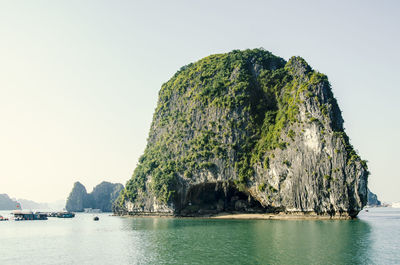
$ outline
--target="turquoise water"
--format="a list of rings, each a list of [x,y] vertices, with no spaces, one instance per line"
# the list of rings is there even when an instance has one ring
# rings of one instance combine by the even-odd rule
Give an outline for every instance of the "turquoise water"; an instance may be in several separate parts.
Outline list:
[[[154,264],[400,264],[400,210],[378,208],[360,213],[358,220],[329,221],[303,220],[290,221],[270,220],[220,220],[198,219],[146,218],[127,218],[115,217],[99,213],[100,221],[94,223],[92,214],[79,214],[73,219],[64,219],[50,218],[46,221],[0,222],[0,264]],[[2,211],[0,215],[7,216],[7,212]]]

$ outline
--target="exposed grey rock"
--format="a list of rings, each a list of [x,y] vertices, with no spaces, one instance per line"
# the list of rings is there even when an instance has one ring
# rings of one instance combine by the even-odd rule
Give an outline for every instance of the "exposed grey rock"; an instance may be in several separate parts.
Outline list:
[[[114,184],[109,182],[104,181],[96,186],[94,188],[92,192],[88,194],[85,187],[79,182],[76,182],[67,200],[66,207],[67,210],[73,212],[83,212],[85,208],[99,209],[104,212],[111,212],[113,203],[116,199],[123,188],[124,188],[122,184],[118,183]]]
[[[366,162],[360,158],[351,145],[343,127],[343,118],[326,77],[315,71],[300,57],[292,57],[288,62],[267,52],[253,50],[241,52],[237,51],[224,55],[211,56],[181,69],[170,81],[163,85],[151,128],[145,153],[114,210],[120,214],[152,214],[190,216],[215,214],[221,212],[264,212],[305,213],[337,217],[355,217],[367,202],[367,186],[368,172]],[[223,71],[228,81],[216,88],[215,78]],[[211,134],[195,149],[194,144],[205,132]],[[218,148],[222,150],[222,155],[218,155]],[[282,79],[276,78],[278,74],[283,75]],[[271,131],[276,133],[266,137]],[[208,90],[214,91],[211,97]]]
[[[89,202],[89,198],[86,189],[83,184],[79,182],[75,182],[72,190],[67,200],[66,205],[66,210],[72,212],[83,212],[85,207],[86,208],[90,208],[91,203]]]
[[[377,206],[381,206],[382,204],[380,200],[379,201],[377,195],[373,193],[368,189],[368,200],[367,205],[370,206],[376,207]]]
[[[103,181],[103,182],[96,186],[93,190],[89,195],[91,199],[91,208],[97,209],[101,209],[104,212],[111,212],[112,210],[112,205],[115,200],[119,195],[119,194],[123,188],[124,188],[122,184],[119,183],[115,184],[108,182]]]

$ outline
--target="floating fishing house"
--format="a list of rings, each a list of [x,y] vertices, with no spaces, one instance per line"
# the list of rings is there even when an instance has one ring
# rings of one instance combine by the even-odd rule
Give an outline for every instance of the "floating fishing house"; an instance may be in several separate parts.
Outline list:
[[[47,220],[47,214],[45,213],[39,213],[41,212],[34,213],[30,211],[22,211],[18,210],[13,212],[14,218],[15,221],[32,220]]]

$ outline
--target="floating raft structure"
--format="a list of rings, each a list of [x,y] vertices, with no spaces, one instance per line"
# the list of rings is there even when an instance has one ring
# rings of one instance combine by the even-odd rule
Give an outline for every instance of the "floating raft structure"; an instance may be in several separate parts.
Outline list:
[[[43,213],[39,212],[34,213],[31,211],[27,211],[15,210],[17,211],[13,211],[14,219],[16,221],[35,220],[47,220],[47,213]]]

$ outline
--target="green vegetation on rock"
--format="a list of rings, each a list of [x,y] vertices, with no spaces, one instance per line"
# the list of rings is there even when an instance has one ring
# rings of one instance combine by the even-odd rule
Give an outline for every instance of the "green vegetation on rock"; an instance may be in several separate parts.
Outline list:
[[[155,196],[157,201],[165,205],[181,201],[182,187],[210,179],[228,181],[232,181],[239,190],[248,190],[256,182],[257,169],[269,170],[277,153],[283,152],[297,141],[305,132],[305,125],[312,128],[316,127],[320,134],[319,144],[324,145],[331,134],[343,144],[347,164],[360,163],[363,170],[367,171],[366,163],[362,161],[351,145],[342,125],[341,114],[326,76],[313,70],[302,57],[292,57],[288,62],[262,49],[240,51],[236,50],[229,53],[212,55],[183,67],[167,82],[162,86],[149,134],[147,147],[118,201],[117,207],[123,210],[126,202],[134,202],[138,208],[146,201],[145,197],[151,194]],[[259,183],[257,191],[263,193],[273,192],[268,197],[275,196],[279,189],[265,183]],[[283,159],[280,164],[288,170],[292,168],[293,161]],[[331,172],[324,172],[321,176],[330,175]]]

